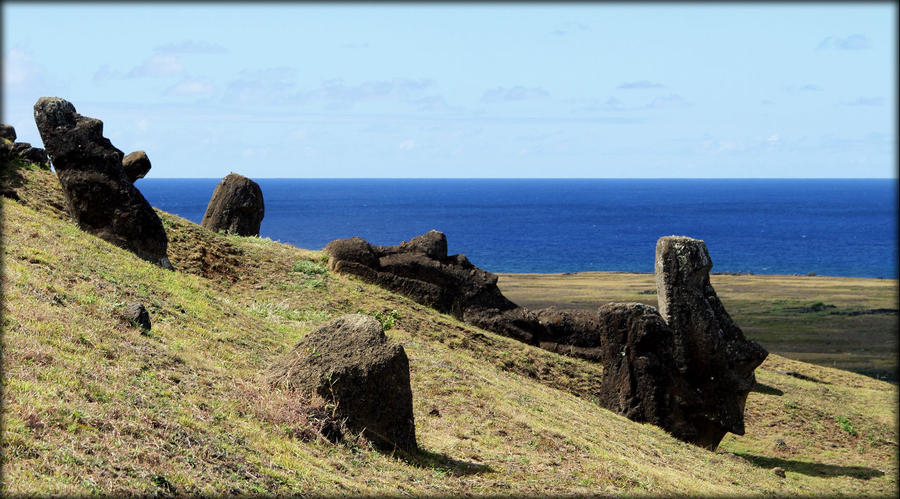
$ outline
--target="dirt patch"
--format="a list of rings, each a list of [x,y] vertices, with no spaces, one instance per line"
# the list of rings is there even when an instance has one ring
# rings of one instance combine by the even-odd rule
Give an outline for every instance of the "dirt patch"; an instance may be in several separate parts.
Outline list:
[[[200,276],[208,279],[233,283],[239,279],[246,263],[245,253],[240,249],[212,232],[181,218],[157,210],[164,224],[169,238],[170,260],[176,270]]]

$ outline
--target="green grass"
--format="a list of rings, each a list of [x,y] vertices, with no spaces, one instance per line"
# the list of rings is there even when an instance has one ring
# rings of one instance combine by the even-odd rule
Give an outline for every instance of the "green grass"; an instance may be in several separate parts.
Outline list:
[[[17,191],[22,201],[3,200],[3,367],[2,492],[9,495],[153,494],[456,495],[814,495],[889,495],[897,489],[896,387],[864,376],[771,355],[757,371],[760,386],[747,400],[745,436],[728,435],[715,453],[673,439],[657,427],[637,424],[597,406],[593,401],[603,369],[599,365],[554,354],[473,327],[381,289],[346,276],[291,270],[298,261],[323,262],[323,254],[264,239],[217,235],[170,214],[161,214],[170,239],[170,257],[178,272],[165,271],[76,229],[64,214],[54,175],[45,171],[27,171]],[[322,321],[359,310],[372,311],[393,322],[386,334],[403,345],[408,355],[419,452],[409,456],[382,454],[359,442],[335,445],[322,438],[305,438],[304,395],[273,388],[266,380],[268,368]],[[145,336],[120,316],[128,301],[141,301],[151,314],[152,330]],[[856,434],[843,429],[837,417],[847,418]],[[784,480],[770,472],[775,465],[787,470]],[[321,279],[324,287],[304,286],[307,278]],[[800,372],[821,382],[798,379],[787,372]]]
[[[291,269],[293,272],[297,272],[308,275],[316,275],[325,274],[327,270],[326,266],[319,262],[308,260],[300,260],[292,265]]]

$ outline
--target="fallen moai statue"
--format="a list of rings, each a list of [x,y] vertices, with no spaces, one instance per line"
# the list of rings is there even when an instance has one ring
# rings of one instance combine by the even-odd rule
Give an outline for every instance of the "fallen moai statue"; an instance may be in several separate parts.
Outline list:
[[[122,165],[123,153],[112,145],[103,135],[103,123],[99,120],[79,115],[71,103],[58,97],[41,97],[34,106],[34,116],[37,127],[60,181],[69,212],[80,228],[113,244],[128,249],[140,257],[168,269],[173,269],[167,255],[168,239],[159,217],[137,188],[128,179]]]
[[[261,189],[257,183],[246,177],[231,172],[216,186],[200,225],[214,232],[224,231],[228,233],[244,236],[259,236],[261,222],[264,216],[264,203]]]
[[[498,289],[496,276],[471,264],[464,255],[448,255],[446,239],[443,233],[433,231],[395,246],[377,246],[357,237],[332,241],[325,249],[332,270],[357,276],[477,326],[559,353],[604,363],[600,404],[633,420],[658,425],[680,439],[714,450],[726,432],[743,434],[743,410],[747,395],[756,382],[752,371],[765,359],[767,351],[747,339],[726,313],[708,280],[712,264],[703,241],[676,237],[660,238],[657,250],[657,278],[660,309],[637,303],[616,303],[605,305],[594,312],[551,308],[532,311],[511,302]]]
[[[311,395],[315,394],[332,403],[338,416],[345,419],[349,428],[360,432],[379,449],[389,451],[398,448],[405,451],[413,451],[417,449],[408,359],[402,346],[386,337],[382,326],[372,315],[348,314],[330,321],[304,337],[293,350],[273,367],[270,379],[274,384]]]
[[[372,245],[360,237],[334,240],[324,248],[329,257],[329,267],[336,272],[352,274],[472,324],[543,348],[593,360],[600,360],[600,339],[594,332],[594,319],[591,312],[550,309],[534,312],[517,305],[505,297],[497,286],[497,276],[475,266],[463,255],[447,255],[446,235],[437,231],[432,231],[395,246]]]

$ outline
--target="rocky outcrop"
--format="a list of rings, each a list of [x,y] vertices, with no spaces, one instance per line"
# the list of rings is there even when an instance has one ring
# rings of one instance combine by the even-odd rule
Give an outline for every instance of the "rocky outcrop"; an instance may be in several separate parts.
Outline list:
[[[125,156],[122,161],[122,166],[129,181],[133,183],[137,180],[144,177],[148,173],[151,168],[151,164],[149,159],[144,150],[140,150],[131,153]]]
[[[0,138],[5,139],[11,142],[15,142],[17,135],[15,130],[13,126],[5,124],[0,124]]]
[[[763,361],[769,353],[755,342],[748,340],[726,311],[710,282],[709,274],[712,264],[704,241],[685,237],[671,236],[658,239],[656,250],[655,268],[660,315],[674,332],[673,354],[675,366],[680,374],[701,399],[693,409],[692,417],[698,432],[699,445],[714,448],[727,431],[741,436],[744,432],[744,407],[748,392],[756,385],[754,371]]]
[[[14,143],[7,140],[0,139],[0,165],[5,165],[7,161],[11,160],[14,156]]]
[[[234,173],[230,173],[216,187],[208,205],[201,223],[202,226],[215,232],[222,231],[243,236],[259,236],[261,222],[264,216],[264,203],[262,193],[258,184],[250,179]]]
[[[113,244],[128,249],[140,257],[167,268],[172,269],[167,256],[167,236],[159,218],[146,200],[127,178],[122,167],[123,153],[112,145],[103,135],[103,123],[99,120],[79,115],[69,101],[55,97],[41,97],[34,106],[35,121],[43,142],[52,161],[64,193],[68,209],[80,228]]]
[[[49,159],[45,149],[34,147],[29,143],[15,142],[13,149],[14,155],[16,155],[20,158],[29,162],[47,168],[49,165]]]
[[[330,321],[303,338],[290,353],[275,365],[271,374],[272,383],[310,396],[316,394],[332,405],[341,418],[346,418],[348,428],[361,433],[379,449],[390,451],[396,448],[413,452],[417,447],[416,442],[408,359],[402,346],[387,338],[380,323],[369,315],[349,314]]]
[[[13,126],[4,124],[0,124],[0,154],[0,161],[6,162],[12,159],[18,158],[45,168],[49,168],[49,160],[46,151],[41,148],[33,147],[30,143],[22,142],[16,142],[17,134]]]

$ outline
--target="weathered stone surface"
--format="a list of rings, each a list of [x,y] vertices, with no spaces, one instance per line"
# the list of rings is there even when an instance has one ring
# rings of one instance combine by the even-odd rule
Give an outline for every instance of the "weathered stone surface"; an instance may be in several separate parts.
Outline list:
[[[584,311],[550,309],[534,312],[518,306],[503,295],[497,286],[497,276],[475,266],[463,255],[448,255],[446,236],[438,231],[432,231],[394,246],[375,246],[358,237],[333,241],[326,246],[331,270],[356,275],[367,281],[407,296],[418,302],[454,316],[471,324],[556,352],[592,360],[599,360],[602,335],[596,329],[596,314]]]
[[[743,412],[747,395],[755,384],[754,369],[765,359],[767,352],[754,342],[747,340],[725,311],[709,281],[709,271],[713,265],[703,241],[682,237],[664,237],[657,242],[656,273],[659,310],[641,304],[609,304],[598,310],[604,340],[602,361],[604,367],[599,404],[635,421],[658,425],[677,438],[710,449],[715,449],[726,433],[744,434]]]
[[[689,406],[697,403],[697,398],[680,378],[674,366],[673,333],[654,307],[638,303],[611,303],[601,307],[598,312],[600,327],[605,337],[602,360],[603,374],[599,398],[600,405],[638,422],[649,423],[662,427],[678,438],[690,441],[696,432],[690,424],[683,420],[689,415],[679,401],[686,402]]]
[[[55,97],[41,97],[34,106],[35,121],[43,142],[51,158],[65,196],[68,209],[80,228],[111,243],[130,250],[140,257],[167,268],[172,269],[167,256],[167,236],[159,218],[146,200],[126,177],[122,165],[123,154],[102,135],[103,125],[101,121],[78,114],[71,102]]]
[[[674,332],[673,350],[674,362],[678,372],[699,396],[699,401],[692,409],[691,417],[698,433],[697,444],[714,449],[727,431],[741,435],[745,432],[743,414],[747,395],[755,384],[754,369],[763,362],[768,352],[755,342],[748,340],[726,311],[710,283],[709,274],[712,264],[704,241],[685,237],[672,236],[660,238],[657,244],[655,266],[660,315]]]
[[[535,310],[537,317],[547,334],[540,339],[539,346],[548,350],[590,360],[599,361],[602,357],[602,349],[605,342],[606,331],[602,327],[600,317],[597,312],[593,312],[581,310],[569,310],[550,307],[550,308]]]
[[[353,431],[361,431],[378,448],[389,451],[397,448],[408,451],[416,450],[416,442],[408,359],[402,346],[387,338],[380,323],[371,316],[358,314],[348,314],[331,321],[305,336],[288,355],[274,366],[271,379],[275,383],[310,395],[315,394],[334,404],[340,416],[347,419],[347,424]]]
[[[10,160],[14,157],[14,143],[7,140],[0,139],[0,164],[5,165],[6,162]]]
[[[445,235],[438,231],[432,230],[424,234],[414,238],[407,242],[402,242],[399,246],[400,252],[419,252],[424,253],[427,257],[438,260],[442,260],[448,258],[447,241]]]
[[[20,158],[34,164],[40,165],[45,167],[49,166],[49,160],[46,151],[41,148],[32,147],[30,143],[17,142],[13,144],[13,153]]]
[[[264,216],[264,203],[261,189],[257,183],[248,178],[231,172],[216,186],[200,225],[215,232],[222,231],[243,236],[258,236],[261,222]]]
[[[325,250],[329,255],[329,265],[332,270],[357,275],[364,279],[405,295],[419,302],[462,319],[465,311],[471,309],[495,309],[502,311],[514,309],[516,305],[504,297],[497,286],[497,276],[472,265],[464,255],[448,255],[445,235],[436,231],[430,232],[395,246],[374,246],[360,238],[341,239],[333,241],[326,246]]]
[[[130,182],[134,183],[137,180],[144,177],[148,173],[151,168],[151,164],[149,159],[144,150],[139,150],[124,156],[122,163],[126,176]]]
[[[144,331],[149,331],[151,328],[151,323],[149,314],[145,307],[141,304],[136,302],[131,302],[125,307],[124,315],[127,320],[139,326]]]
[[[17,137],[16,132],[13,126],[5,124],[0,124],[0,138],[6,139],[14,143]]]

